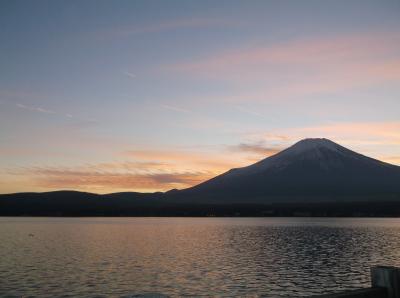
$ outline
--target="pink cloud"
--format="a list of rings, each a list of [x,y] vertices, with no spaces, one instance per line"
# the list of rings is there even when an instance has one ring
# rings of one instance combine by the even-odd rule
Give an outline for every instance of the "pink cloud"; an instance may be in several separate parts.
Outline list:
[[[261,46],[230,50],[194,61],[165,66],[162,70],[179,74],[204,77],[214,80],[222,80],[231,81],[235,84],[250,89],[240,94],[227,96],[222,100],[231,101],[253,101],[278,100],[314,94],[329,93],[379,85],[386,83],[400,83],[400,34],[385,34],[373,33],[291,41],[269,46]]]
[[[174,69],[178,71],[191,71],[199,74],[203,73],[209,75],[234,69],[238,70],[251,71],[263,70],[265,66],[284,65],[288,66],[299,65],[304,65],[311,67],[335,66],[335,62],[349,62],[350,59],[354,62],[364,62],[381,58],[385,58],[388,53],[395,57],[399,58],[398,51],[400,47],[400,34],[385,35],[375,34],[366,34],[364,35],[357,35],[329,37],[316,39],[310,39],[296,40],[269,46],[260,46],[243,49],[227,51],[205,58],[195,62],[183,63],[170,66],[170,69]],[[229,76],[233,73],[225,73]]]

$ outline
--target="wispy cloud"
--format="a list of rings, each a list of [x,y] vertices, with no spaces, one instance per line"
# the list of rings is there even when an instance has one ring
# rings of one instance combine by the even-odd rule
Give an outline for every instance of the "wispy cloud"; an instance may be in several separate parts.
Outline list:
[[[373,145],[377,145],[381,144],[388,145],[400,145],[400,122],[396,121],[385,121],[383,122],[342,122],[326,123],[312,126],[296,127],[292,127],[276,129],[276,134],[271,134],[271,132],[264,132],[260,131],[256,132],[250,132],[245,134],[246,137],[251,140],[262,141],[268,142],[273,141],[276,143],[287,144],[303,138],[324,137],[349,144],[349,143],[364,145],[368,144]]]
[[[236,105],[237,106],[234,106],[235,109],[241,112],[254,116],[262,116],[262,114],[253,110],[246,108],[245,107]]]
[[[128,71],[123,72],[123,74],[127,76],[128,76],[128,77],[133,79],[137,78],[136,74],[133,73]]]
[[[322,135],[331,138],[343,140],[348,143],[359,144],[363,144],[367,143],[372,144],[380,144],[389,145],[391,144],[400,145],[400,122],[396,121],[390,122],[358,122],[334,123],[317,126],[299,128],[297,133],[309,136]]]
[[[47,114],[56,115],[60,117],[65,117],[70,119],[74,119],[80,121],[80,124],[85,124],[85,125],[89,123],[93,124],[93,123],[97,122],[97,120],[93,118],[84,118],[78,117],[70,113],[57,112],[49,109],[40,107],[27,105],[25,104],[18,103],[14,105],[17,107],[17,108],[33,112]]]
[[[192,112],[190,110],[175,106],[163,104],[162,104],[159,106],[165,109],[181,113],[188,113]]]
[[[369,32],[364,34],[352,34],[337,36],[293,40],[278,44],[263,46],[256,46],[239,49],[228,50],[206,57],[163,67],[160,71],[173,72],[177,74],[206,77],[213,80],[224,81],[230,81],[241,86],[251,88],[242,95],[238,94],[226,99],[237,102],[255,100],[263,101],[270,100],[282,100],[288,98],[300,98],[306,95],[325,94],[380,85],[385,83],[400,84],[400,33],[382,34],[378,32]]]
[[[168,169],[178,169],[182,170],[191,169],[195,169],[201,171],[206,171],[216,175],[228,169],[241,163],[239,158],[232,156],[228,156],[218,151],[201,151],[191,150],[167,149],[163,150],[145,149],[140,150],[130,150],[122,152],[122,156],[128,157],[137,161],[142,161],[159,162],[167,165]]]
[[[146,192],[159,191],[164,191],[174,188],[185,188],[195,185],[213,177],[233,167],[244,165],[249,161],[244,159],[242,164],[237,157],[221,152],[209,152],[173,149],[167,150],[150,150],[146,148],[141,150],[131,150],[120,153],[117,157],[123,160],[108,162],[84,164],[70,167],[62,166],[32,166],[8,169],[8,176],[21,180],[31,181],[33,188],[42,190],[61,189],[73,189],[98,192],[102,193],[118,191],[142,191]]]
[[[243,71],[250,72],[259,73],[259,71],[275,71],[277,65],[295,67],[305,65],[312,68],[316,67],[318,68],[330,66],[334,67],[336,63],[355,62],[365,62],[373,60],[379,61],[380,60],[387,61],[387,58],[398,57],[397,52],[400,46],[400,34],[389,34],[369,33],[367,34],[358,34],[293,40],[268,46],[258,46],[241,49],[229,50],[204,59],[199,61],[184,63],[173,65],[169,68],[174,70],[189,71],[200,74],[209,74],[213,73],[218,77],[222,72],[226,75],[221,78],[243,77]]]
[[[57,113],[51,110],[47,109],[46,109],[39,107],[28,106],[23,104],[18,103],[15,105],[19,108],[36,112],[50,114],[55,114]]]
[[[215,151],[182,150],[178,149],[162,150],[152,150],[146,149],[121,152],[119,156],[125,160],[109,162],[85,164],[71,167],[59,166],[31,166],[9,169],[8,175],[23,178],[33,182],[34,187],[42,189],[74,189],[106,193],[120,190],[141,191],[164,191],[174,188],[184,188],[193,186],[235,167],[245,166],[249,163],[277,152],[278,148],[273,147],[269,148],[263,143],[256,143],[252,144],[242,143],[235,146],[221,146]],[[231,154],[227,154],[227,148]]]
[[[121,28],[113,29],[107,33],[107,35],[116,36],[124,36],[137,35],[149,33],[157,33],[179,29],[192,28],[222,27],[235,25],[239,22],[223,19],[204,18],[196,17],[194,18],[180,19],[170,20],[163,22],[132,26]]]
[[[263,141],[258,141],[260,142],[252,143],[241,143],[237,145],[232,146],[228,146],[228,150],[236,152],[254,153],[262,157],[267,157],[269,156],[277,153],[283,149],[282,147],[274,146],[267,146],[265,142]]]
[[[164,171],[141,173],[128,172],[108,171],[90,168],[77,168],[51,167],[26,167],[12,171],[10,174],[28,176],[34,182],[35,186],[47,189],[76,189],[103,192],[107,192],[119,190],[142,191],[152,191],[167,190],[173,188],[185,188],[199,183],[210,177],[208,173],[193,171],[184,171],[178,172]]]

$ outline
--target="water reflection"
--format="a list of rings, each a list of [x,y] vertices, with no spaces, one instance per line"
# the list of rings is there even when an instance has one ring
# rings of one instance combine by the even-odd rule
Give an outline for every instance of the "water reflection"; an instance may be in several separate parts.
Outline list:
[[[78,219],[56,218],[1,218],[0,223],[0,295],[81,296],[93,296],[97,295],[130,297],[141,294],[160,293],[171,296],[235,296],[296,297],[369,285],[369,267],[376,264],[400,265],[400,221],[391,219],[298,219],[278,218],[274,219],[180,218],[94,218]]]

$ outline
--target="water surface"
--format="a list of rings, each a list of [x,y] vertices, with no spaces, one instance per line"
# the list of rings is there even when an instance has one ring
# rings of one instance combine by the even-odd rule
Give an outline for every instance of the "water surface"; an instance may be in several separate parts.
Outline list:
[[[16,218],[0,218],[0,296],[29,296],[52,297],[62,296],[113,297],[131,297],[136,295],[155,294],[174,296],[204,296],[297,297],[369,286],[369,269],[373,264],[400,266],[400,219],[267,218]]]

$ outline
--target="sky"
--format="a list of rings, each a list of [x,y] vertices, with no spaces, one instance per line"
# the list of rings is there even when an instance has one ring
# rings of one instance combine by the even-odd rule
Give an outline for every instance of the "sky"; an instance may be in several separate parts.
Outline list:
[[[0,5],[0,193],[68,189],[104,193],[124,191],[150,192],[189,187],[233,168],[248,165],[278,152],[303,138],[324,137],[363,154],[400,166],[400,0],[256,1],[247,0],[117,1],[41,1],[1,0]]]

